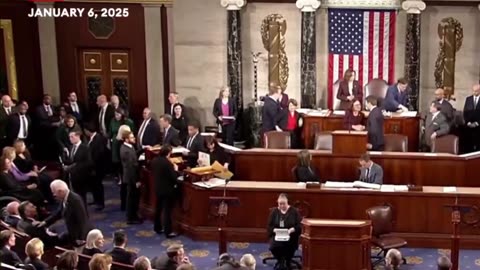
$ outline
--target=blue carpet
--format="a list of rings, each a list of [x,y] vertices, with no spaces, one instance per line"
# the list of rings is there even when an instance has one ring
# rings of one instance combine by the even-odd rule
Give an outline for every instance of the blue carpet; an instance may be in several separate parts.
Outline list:
[[[140,225],[127,225],[125,221],[125,213],[120,210],[119,187],[111,182],[107,180],[105,184],[106,196],[106,207],[104,211],[99,213],[95,212],[92,207],[89,211],[91,218],[96,225],[104,234],[106,241],[105,249],[110,249],[112,245],[112,235],[115,230],[119,229],[123,229],[128,232],[129,241],[128,244],[128,249],[151,258],[164,253],[167,246],[173,243],[179,243],[183,244],[188,255],[193,264],[200,270],[207,269],[211,269],[215,266],[218,250],[216,242],[202,242],[194,241],[186,237],[182,236],[172,239],[167,239],[162,235],[157,235],[153,230],[153,226],[152,222],[148,221]],[[436,261],[439,256],[443,254],[449,255],[449,250],[416,248],[405,248],[400,250],[407,259],[407,265],[402,266],[402,269],[422,270],[429,269],[436,269]],[[245,253],[250,253],[254,255],[257,260],[257,269],[272,269],[272,265],[263,265],[261,262],[262,258],[269,255],[267,243],[243,243],[235,242],[229,244],[228,251],[238,259]],[[462,250],[460,256],[461,263],[459,269],[480,269],[480,250]]]

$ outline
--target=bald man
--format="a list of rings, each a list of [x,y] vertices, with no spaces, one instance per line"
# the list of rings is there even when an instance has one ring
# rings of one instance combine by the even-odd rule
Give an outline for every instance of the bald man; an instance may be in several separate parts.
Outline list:
[[[445,99],[445,93],[444,89],[440,88],[439,88],[434,91],[435,96],[435,100],[439,103],[441,108],[440,112],[445,116],[449,125],[452,126],[454,118],[454,111],[455,111],[453,107],[449,101]]]
[[[464,121],[466,125],[466,131],[468,139],[467,150],[469,152],[480,151],[480,84],[477,84],[472,87],[472,95],[466,98],[464,107],[463,111]]]
[[[69,190],[68,186],[64,181],[57,179],[52,182],[50,186],[52,193],[59,204],[58,209],[49,216],[45,221],[41,222],[39,226],[49,226],[63,218],[67,229],[66,233],[60,235],[61,240],[75,245],[79,245],[81,241],[84,241],[89,231],[94,228],[91,224],[87,212],[86,207],[81,197],[77,194]]]
[[[21,220],[18,209],[19,205],[19,202],[17,201],[13,201],[6,205],[6,210],[8,214],[5,218],[5,222],[11,226],[15,228],[20,220]]]
[[[114,117],[115,113],[115,109],[109,104],[106,96],[105,95],[101,95],[97,97],[97,103],[98,109],[95,120],[96,119],[95,123],[97,124],[97,129],[102,135],[107,136],[107,132],[110,126],[111,121]]]
[[[0,146],[3,150],[3,147],[7,146],[7,142],[6,138],[7,132],[6,128],[8,121],[10,115],[14,113],[13,109],[14,109],[12,100],[11,100],[10,96],[6,95],[3,95],[1,99],[2,105],[1,103],[0,114]]]

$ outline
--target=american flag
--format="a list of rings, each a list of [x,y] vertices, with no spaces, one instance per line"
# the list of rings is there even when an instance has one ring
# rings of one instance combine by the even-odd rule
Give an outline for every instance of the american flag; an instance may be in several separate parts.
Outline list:
[[[355,70],[360,86],[364,87],[370,80],[378,78],[383,79],[389,83],[394,81],[395,29],[396,11],[377,10],[333,9],[329,9],[329,58],[328,62],[329,66],[328,71],[328,104],[329,108],[333,108],[333,85],[340,79],[342,79],[345,71],[350,68]]]

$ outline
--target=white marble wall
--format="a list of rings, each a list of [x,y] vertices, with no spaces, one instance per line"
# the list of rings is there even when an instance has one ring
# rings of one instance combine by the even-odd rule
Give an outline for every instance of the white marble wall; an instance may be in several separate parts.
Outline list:
[[[437,26],[443,18],[452,17],[458,20],[463,27],[463,32],[464,36],[462,46],[460,50],[456,55],[455,72],[455,95],[457,99],[453,104],[457,109],[462,110],[466,96],[470,95],[473,84],[478,83],[480,68],[480,12],[477,7],[452,7],[428,6],[422,14],[421,65],[421,78],[420,103],[422,109],[426,109],[433,96],[433,92],[435,88],[434,70],[439,48],[439,39],[437,30]]]
[[[180,93],[182,102],[196,110],[195,115],[206,125],[212,125],[214,121],[211,111],[212,104],[218,93],[218,88],[227,83],[227,71],[226,67],[227,57],[226,45],[227,39],[227,11],[220,6],[220,1],[212,0],[176,0],[173,7],[174,23],[175,80],[176,90]],[[457,54],[456,75],[456,90],[457,102],[456,107],[461,109],[465,98],[470,92],[472,84],[478,80],[480,52],[479,42],[480,30],[480,11],[475,7],[439,7],[429,6],[422,14],[421,91],[420,97],[421,107],[426,108],[434,90],[433,72],[438,50],[437,26],[442,18],[451,16],[459,20],[464,28],[464,41],[461,51]],[[294,4],[275,4],[249,3],[241,10],[242,18],[243,84],[245,105],[253,99],[253,68],[251,52],[263,52],[258,67],[258,90],[259,96],[267,93],[268,77],[268,66],[267,55],[261,40],[260,28],[263,19],[269,14],[276,13],[283,15],[287,19],[286,48],[290,71],[287,92],[290,97],[300,99],[300,55],[301,13]],[[326,9],[322,8],[317,11],[316,25],[317,29],[317,97],[319,107],[325,107],[326,102],[328,38]],[[396,36],[395,69],[396,78],[404,76],[405,33],[406,17],[405,11],[399,11],[397,18]]]

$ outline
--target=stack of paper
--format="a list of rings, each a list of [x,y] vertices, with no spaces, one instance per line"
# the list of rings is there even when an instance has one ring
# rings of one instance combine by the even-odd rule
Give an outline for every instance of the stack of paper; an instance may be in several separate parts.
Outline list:
[[[276,228],[274,229],[275,237],[275,241],[279,241],[284,242],[289,241],[290,237],[289,232],[288,234],[288,229],[280,228]]]
[[[183,152],[187,152],[188,154],[189,150],[187,148],[180,146],[176,147],[175,146],[172,150],[172,154],[182,154]]]
[[[193,183],[194,185],[205,188],[211,188],[220,186],[224,186],[226,182],[225,180],[217,178],[212,178],[207,181],[200,181]]]
[[[453,193],[457,192],[457,191],[456,187],[444,187],[443,190],[443,192],[448,193]]]
[[[362,181],[348,182],[341,182],[327,181],[324,186],[324,187],[329,188],[358,188],[375,189],[379,190],[381,187],[381,185],[372,183],[367,183]]]
[[[405,117],[413,117],[417,116],[417,111],[409,111],[405,112],[401,112],[400,115],[400,116]]]

